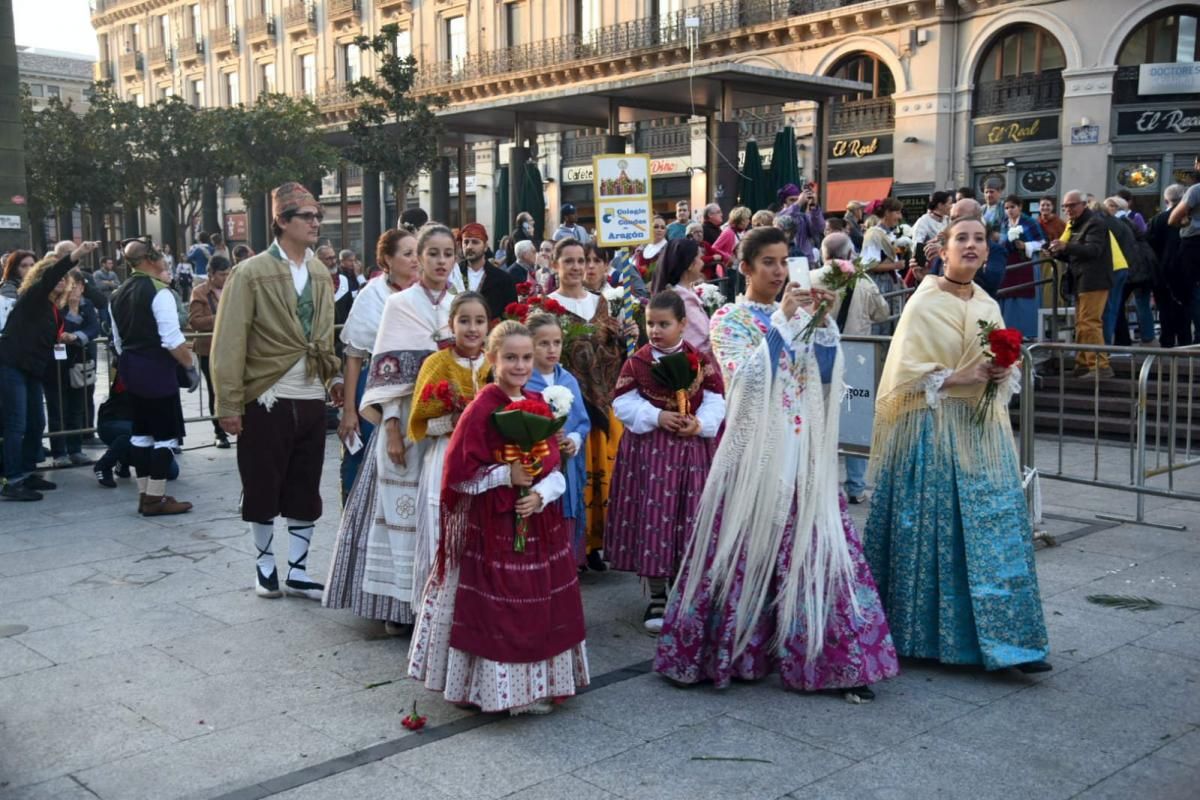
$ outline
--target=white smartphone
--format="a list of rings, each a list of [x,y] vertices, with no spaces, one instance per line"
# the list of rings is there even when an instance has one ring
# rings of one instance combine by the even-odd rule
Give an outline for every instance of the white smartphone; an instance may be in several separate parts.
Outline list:
[[[790,282],[799,285],[806,290],[811,290],[811,282],[808,259],[804,257],[789,257],[787,260]]]

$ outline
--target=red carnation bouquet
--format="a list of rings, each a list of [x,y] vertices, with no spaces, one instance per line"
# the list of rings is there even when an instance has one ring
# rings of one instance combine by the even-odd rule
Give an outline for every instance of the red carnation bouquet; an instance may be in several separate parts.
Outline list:
[[[678,412],[685,415],[691,415],[693,410],[689,408],[689,395],[691,387],[700,373],[701,365],[699,356],[694,352],[684,350],[664,356],[651,367],[651,375],[666,388],[674,393]]]
[[[979,341],[991,365],[1002,368],[1010,368],[1021,359],[1021,348],[1022,338],[1019,330],[1001,327],[995,323],[981,320],[977,323],[980,329]],[[976,407],[973,419],[976,425],[980,427],[985,425],[990,416],[998,390],[998,382],[989,380],[983,395]]]
[[[466,401],[454,386],[448,380],[443,380],[428,384],[424,388],[419,399],[423,403],[437,402],[443,406],[446,414],[460,413],[465,409]]]
[[[494,424],[506,440],[505,445],[494,454],[498,462],[508,464],[519,463],[535,478],[543,471],[544,460],[550,453],[548,441],[565,425],[567,416],[556,417],[549,405],[542,400],[526,398],[510,403],[492,414]],[[524,552],[529,524],[529,519],[517,516],[515,522],[514,552]],[[532,491],[529,487],[521,487],[520,496],[525,497]]]

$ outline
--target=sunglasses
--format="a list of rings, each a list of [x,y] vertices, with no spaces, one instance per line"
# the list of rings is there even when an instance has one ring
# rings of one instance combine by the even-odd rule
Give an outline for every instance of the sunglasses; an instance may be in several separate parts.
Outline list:
[[[316,222],[322,222],[324,217],[323,213],[319,212],[289,212],[286,216],[286,220],[299,219],[309,224]]]

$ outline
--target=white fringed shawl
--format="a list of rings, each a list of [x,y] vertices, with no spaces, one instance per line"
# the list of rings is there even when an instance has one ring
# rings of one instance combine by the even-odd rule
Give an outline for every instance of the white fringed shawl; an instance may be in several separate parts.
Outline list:
[[[743,652],[758,620],[767,609],[793,502],[795,506],[794,531],[787,572],[773,601],[777,622],[774,646],[793,635],[796,625],[805,626],[809,660],[821,654],[827,619],[840,589],[851,582],[853,567],[842,524],[838,496],[837,450],[839,403],[843,387],[843,362],[839,351],[826,397],[813,347],[799,339],[810,318],[804,311],[789,321],[776,309],[770,321],[794,350],[794,359],[784,349],[777,369],[772,375],[767,337],[748,305],[724,306],[712,320],[712,351],[726,378],[728,411],[726,430],[712,465],[698,511],[687,561],[689,572],[681,601],[685,608],[693,604],[698,588],[709,580],[718,606],[727,601],[740,559],[744,559],[743,587],[736,608],[735,658]],[[836,346],[840,339],[833,319],[813,337],[817,344]],[[711,565],[705,566],[709,549],[715,549]]]

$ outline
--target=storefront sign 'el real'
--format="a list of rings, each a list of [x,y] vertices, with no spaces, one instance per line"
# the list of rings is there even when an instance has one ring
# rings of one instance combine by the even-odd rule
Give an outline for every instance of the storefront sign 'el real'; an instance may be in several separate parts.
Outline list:
[[[892,153],[893,141],[891,134],[866,137],[835,140],[829,143],[829,158],[834,159],[855,159],[878,155],[887,155]]]
[[[651,242],[651,220],[653,216],[651,194],[651,171],[650,156],[642,154],[594,155],[593,162],[593,185],[596,208],[597,244],[606,247],[619,247]]]
[[[1146,110],[1119,111],[1118,115],[1117,128],[1118,135],[1127,136],[1165,134],[1188,134],[1200,132],[1200,107],[1189,106],[1185,107],[1169,107]]]
[[[1038,117],[978,123],[974,126],[974,146],[979,147],[1014,144],[1057,139],[1059,135],[1059,117],[1055,115]]]

